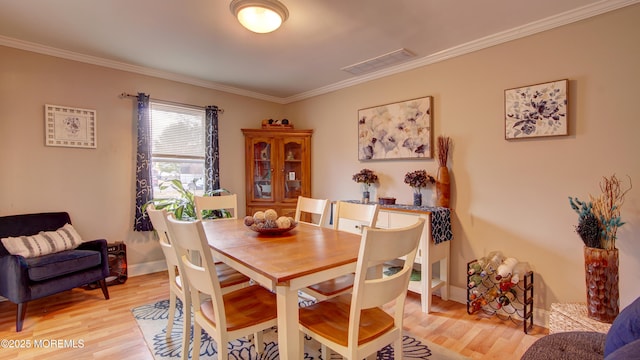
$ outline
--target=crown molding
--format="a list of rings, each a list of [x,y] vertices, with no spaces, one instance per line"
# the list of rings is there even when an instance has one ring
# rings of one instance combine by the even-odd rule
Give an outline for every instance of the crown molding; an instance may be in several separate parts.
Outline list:
[[[421,67],[511,41],[592,17],[635,4],[640,3],[640,0],[603,0],[598,2],[498,33],[457,46],[436,53],[422,58],[368,74],[352,78],[285,98],[267,95],[179,74],[78,53],[7,37],[0,35],[0,45],[90,64],[179,82],[280,104],[286,104],[303,100],[413,69]]]
[[[363,75],[292,96],[284,99],[285,104],[321,95],[370,81],[439,62],[459,56],[532,35],[599,15],[631,5],[640,3],[640,0],[602,0],[602,1],[556,15],[518,27],[514,28],[447,49],[422,58],[407,62],[368,74]]]
[[[25,41],[0,35],[0,45],[56,57],[124,71],[165,79],[206,88],[277,103],[282,103],[283,98],[263,94],[204,80],[175,73],[131,64],[83,54]]]

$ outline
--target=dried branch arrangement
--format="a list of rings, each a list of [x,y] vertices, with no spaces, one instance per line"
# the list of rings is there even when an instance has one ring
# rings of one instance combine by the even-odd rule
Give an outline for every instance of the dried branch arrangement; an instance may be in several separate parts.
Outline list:
[[[581,237],[586,246],[611,250],[615,248],[615,241],[617,237],[617,229],[625,223],[621,221],[621,207],[624,202],[624,197],[628,191],[632,188],[631,180],[629,177],[629,189],[623,190],[622,182],[614,174],[610,177],[604,177],[600,184],[601,194],[596,197],[589,195],[589,202],[581,201],[577,198],[569,197],[571,208],[579,214],[578,226],[576,226],[576,230]]]
[[[442,136],[438,136],[438,158],[439,166],[444,167],[446,167],[448,159],[450,148],[452,144],[451,138],[450,137],[446,137],[441,135]]]

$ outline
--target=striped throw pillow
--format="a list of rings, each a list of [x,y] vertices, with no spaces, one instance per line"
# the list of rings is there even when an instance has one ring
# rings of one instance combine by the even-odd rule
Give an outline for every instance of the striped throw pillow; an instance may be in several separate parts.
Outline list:
[[[41,232],[37,235],[2,238],[1,240],[4,246],[11,255],[20,255],[26,258],[36,257],[58,252],[75,248],[83,242],[80,236],[71,224],[65,224],[64,226],[55,231]]]

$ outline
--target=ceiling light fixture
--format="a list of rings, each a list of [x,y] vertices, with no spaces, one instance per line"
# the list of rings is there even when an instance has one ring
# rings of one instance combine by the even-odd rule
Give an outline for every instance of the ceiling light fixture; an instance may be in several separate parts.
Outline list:
[[[237,17],[239,22],[246,28],[253,32],[260,33],[268,33],[278,29],[283,22],[287,19],[289,14],[287,8],[279,0],[233,0],[230,4],[230,11]]]

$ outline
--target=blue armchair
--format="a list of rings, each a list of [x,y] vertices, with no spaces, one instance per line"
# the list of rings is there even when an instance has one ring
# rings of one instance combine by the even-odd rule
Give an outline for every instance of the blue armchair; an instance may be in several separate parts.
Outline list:
[[[110,299],[105,279],[109,274],[107,243],[104,239],[83,242],[75,248],[35,257],[26,258],[20,255],[11,255],[2,242],[0,242],[0,295],[17,304],[16,325],[16,331],[21,332],[25,317],[28,302],[37,299],[95,282],[99,283],[105,298]],[[26,214],[0,217],[0,239],[35,235],[43,231],[55,231],[61,228],[66,224],[71,224],[69,214],[65,212],[52,212],[48,213]]]

